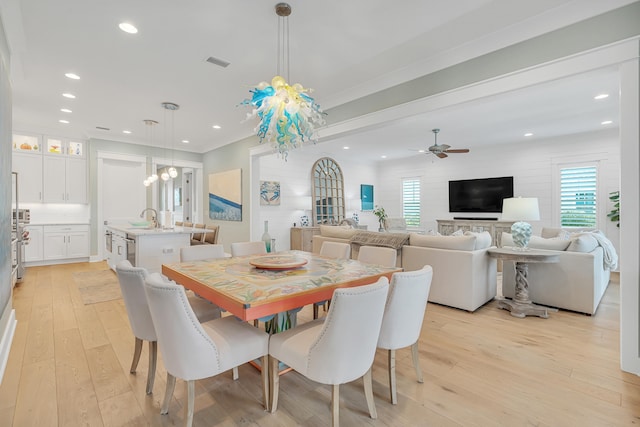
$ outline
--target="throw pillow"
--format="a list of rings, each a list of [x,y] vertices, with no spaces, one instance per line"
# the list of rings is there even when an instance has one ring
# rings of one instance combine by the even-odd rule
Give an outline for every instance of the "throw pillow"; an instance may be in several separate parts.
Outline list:
[[[475,236],[476,238],[475,250],[485,249],[490,247],[492,238],[489,232],[485,231],[481,232],[477,232],[465,231],[464,234],[466,236]]]
[[[320,225],[320,231],[321,235],[325,237],[329,237],[345,239],[350,239],[355,234],[357,230],[350,227],[338,226]]]
[[[463,230],[461,229],[459,229],[457,230],[450,235],[452,236],[463,236],[464,234]]]
[[[476,236],[436,236],[422,235],[414,233],[410,233],[410,237],[409,244],[412,246],[431,247],[429,248],[443,249],[460,250],[473,251],[476,244]]]
[[[574,236],[573,237],[569,246],[567,249],[567,251],[588,253],[593,251],[599,244],[595,237],[590,233],[581,233]]]
[[[529,242],[528,247],[532,249],[539,249],[550,250],[565,251],[571,242],[570,240],[561,240],[553,238],[544,238],[537,236],[532,236]],[[503,247],[516,246],[513,242],[512,235],[509,233],[503,232],[501,238],[501,246]]]

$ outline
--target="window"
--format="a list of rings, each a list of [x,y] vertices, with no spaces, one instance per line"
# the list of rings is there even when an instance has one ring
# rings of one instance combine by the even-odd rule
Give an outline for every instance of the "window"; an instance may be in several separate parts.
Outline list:
[[[583,166],[579,167],[560,168],[560,225],[563,227],[582,227],[595,228],[597,224],[597,166]]]
[[[312,169],[312,180],[314,213],[314,225],[323,224],[339,224],[345,217],[344,191],[343,176],[340,166],[331,158],[325,157],[316,161]]]
[[[418,228],[421,222],[420,213],[421,208],[420,197],[420,178],[404,178],[402,181],[402,198],[403,216],[406,222],[407,228]]]

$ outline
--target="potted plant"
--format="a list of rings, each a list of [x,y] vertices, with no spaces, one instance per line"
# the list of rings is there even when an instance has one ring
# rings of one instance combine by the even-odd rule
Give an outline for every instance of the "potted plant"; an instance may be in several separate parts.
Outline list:
[[[607,215],[613,223],[615,221],[618,228],[620,225],[619,220],[620,222],[620,203],[619,199],[620,195],[619,191],[614,191],[609,193],[609,198],[613,204],[613,209]]]
[[[373,211],[373,214],[377,216],[379,223],[379,231],[381,232],[385,230],[385,222],[388,217],[383,207],[378,206],[377,205]]]

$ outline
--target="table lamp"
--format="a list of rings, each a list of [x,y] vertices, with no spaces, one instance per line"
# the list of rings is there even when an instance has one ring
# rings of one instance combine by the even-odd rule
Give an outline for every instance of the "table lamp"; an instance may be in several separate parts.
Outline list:
[[[528,250],[528,244],[532,233],[530,224],[523,221],[532,220],[540,220],[538,198],[525,198],[519,197],[517,198],[508,198],[503,200],[502,220],[513,220],[517,221],[512,225],[511,230],[513,240],[517,250]]]

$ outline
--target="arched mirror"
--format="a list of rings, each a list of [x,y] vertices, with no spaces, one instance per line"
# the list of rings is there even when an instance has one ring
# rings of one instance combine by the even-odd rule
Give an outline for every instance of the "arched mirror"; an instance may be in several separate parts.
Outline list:
[[[314,206],[312,208],[314,225],[325,224],[339,224],[345,217],[344,181],[342,171],[339,165],[332,158],[324,157],[315,162],[312,169],[312,185],[313,191],[312,198]]]

